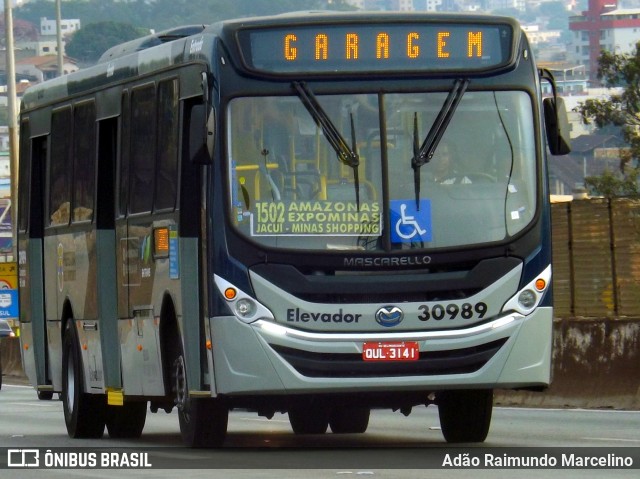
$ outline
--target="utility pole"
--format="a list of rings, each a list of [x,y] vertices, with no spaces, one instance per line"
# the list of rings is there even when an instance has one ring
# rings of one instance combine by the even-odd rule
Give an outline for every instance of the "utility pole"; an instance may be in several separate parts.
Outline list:
[[[63,76],[63,49],[62,44],[61,21],[61,0],[56,0],[56,19],[57,53],[57,58],[58,76]]]
[[[11,207],[12,229],[12,250],[14,261],[17,257],[17,227],[15,219],[17,215],[17,200],[18,168],[18,139],[16,97],[15,67],[14,48],[13,25],[11,0],[4,0],[6,58],[6,72],[8,111],[7,115],[8,121],[11,183]]]

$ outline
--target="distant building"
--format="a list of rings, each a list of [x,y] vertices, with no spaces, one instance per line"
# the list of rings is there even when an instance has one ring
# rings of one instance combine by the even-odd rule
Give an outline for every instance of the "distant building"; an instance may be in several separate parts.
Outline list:
[[[416,11],[422,11],[433,12],[437,11],[442,10],[443,4],[447,3],[442,0],[413,0],[413,9]]]
[[[562,32],[558,30],[540,30],[539,25],[522,25],[522,28],[525,32],[529,41],[532,45],[536,45],[540,43],[548,43],[557,41],[560,39]]]
[[[523,12],[526,10],[526,0],[485,0],[484,5],[485,5],[485,9],[489,11],[503,9],[507,9],[511,8]]]
[[[81,28],[80,19],[62,19],[60,24],[61,28],[61,32],[63,37],[73,33]],[[40,19],[40,34],[43,36],[56,36],[57,34],[56,20],[50,20],[45,17]]]
[[[563,62],[552,62],[538,61],[538,67],[549,69],[554,76],[559,94],[564,96],[585,95],[589,94],[587,73],[585,65],[575,65]],[[542,85],[543,94],[548,95],[552,94],[551,87],[547,82],[543,82]]]
[[[37,56],[56,55],[58,50],[55,20],[49,20],[45,17],[43,17],[39,27],[23,20],[15,19],[14,24],[15,48],[14,52],[16,60],[21,58]],[[80,20],[74,19],[63,19],[61,22],[62,40],[62,53],[65,54],[65,44],[69,39],[69,35],[80,29]],[[0,55],[0,69],[4,69],[4,55]]]
[[[577,64],[585,65],[588,72],[589,80],[593,83],[597,82],[598,59],[602,50],[624,54],[632,52],[636,43],[640,38],[640,8],[630,9],[618,9],[617,0],[589,0],[589,9],[578,16],[570,17],[569,28],[573,33],[572,48],[572,54]]]

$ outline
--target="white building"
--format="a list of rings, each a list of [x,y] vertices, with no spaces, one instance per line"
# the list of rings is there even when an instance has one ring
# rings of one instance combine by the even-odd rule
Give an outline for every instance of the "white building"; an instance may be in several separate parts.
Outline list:
[[[46,55],[44,56],[39,56],[26,58],[16,61],[16,65],[15,69],[17,74],[23,74],[35,78],[37,82],[40,82],[54,78],[58,76],[57,56],[53,55]],[[79,70],[79,67],[70,59],[65,57],[63,61],[63,74],[71,73]]]
[[[33,56],[57,55],[57,41],[55,37],[47,36],[49,37],[41,37],[37,40],[32,42],[21,42],[19,46],[22,49],[32,51],[34,52]],[[63,43],[63,55],[64,53],[64,41]]]
[[[560,39],[562,31],[556,30],[540,30],[539,25],[522,25],[522,28],[526,35],[529,41],[532,45],[536,45],[540,43],[548,43],[556,41]]]
[[[603,49],[613,52],[620,53],[631,53],[635,48],[636,44],[640,39],[640,8],[634,9],[618,9],[601,15],[601,19],[605,22],[610,22],[610,27],[602,29],[600,44]]]
[[[56,36],[57,32],[56,19],[50,20],[45,17],[40,19],[40,34],[43,36]],[[61,31],[63,37],[72,33],[73,33],[81,28],[79,19],[61,19]]]
[[[413,0],[413,6],[416,11],[424,11],[433,12],[438,11],[439,7],[443,4],[443,0]]]
[[[635,44],[640,38],[640,8],[617,8],[616,0],[589,0],[589,9],[580,15],[570,17],[569,28],[573,32],[572,47],[570,51],[573,56],[574,63],[586,65],[591,81],[597,84],[598,60],[602,50],[622,54],[631,53],[635,48]]]

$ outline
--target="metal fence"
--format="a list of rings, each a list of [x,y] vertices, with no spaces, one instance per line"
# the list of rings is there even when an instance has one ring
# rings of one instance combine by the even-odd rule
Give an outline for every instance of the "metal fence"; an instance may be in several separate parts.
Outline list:
[[[559,318],[582,317],[611,318],[640,317],[640,200],[623,198],[611,199],[586,199],[552,205],[553,279],[555,316]]]

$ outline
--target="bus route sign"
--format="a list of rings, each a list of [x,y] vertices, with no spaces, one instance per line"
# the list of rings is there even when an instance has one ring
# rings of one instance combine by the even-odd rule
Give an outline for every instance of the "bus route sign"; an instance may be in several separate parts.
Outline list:
[[[4,263],[0,265],[0,319],[17,319],[19,316],[18,300],[17,281],[17,267],[16,263]]]
[[[257,202],[255,212],[251,216],[251,235],[256,236],[320,236],[324,235],[345,236],[381,236],[381,208],[378,202],[363,202],[358,206],[350,202],[330,201],[295,201],[293,202]]]

